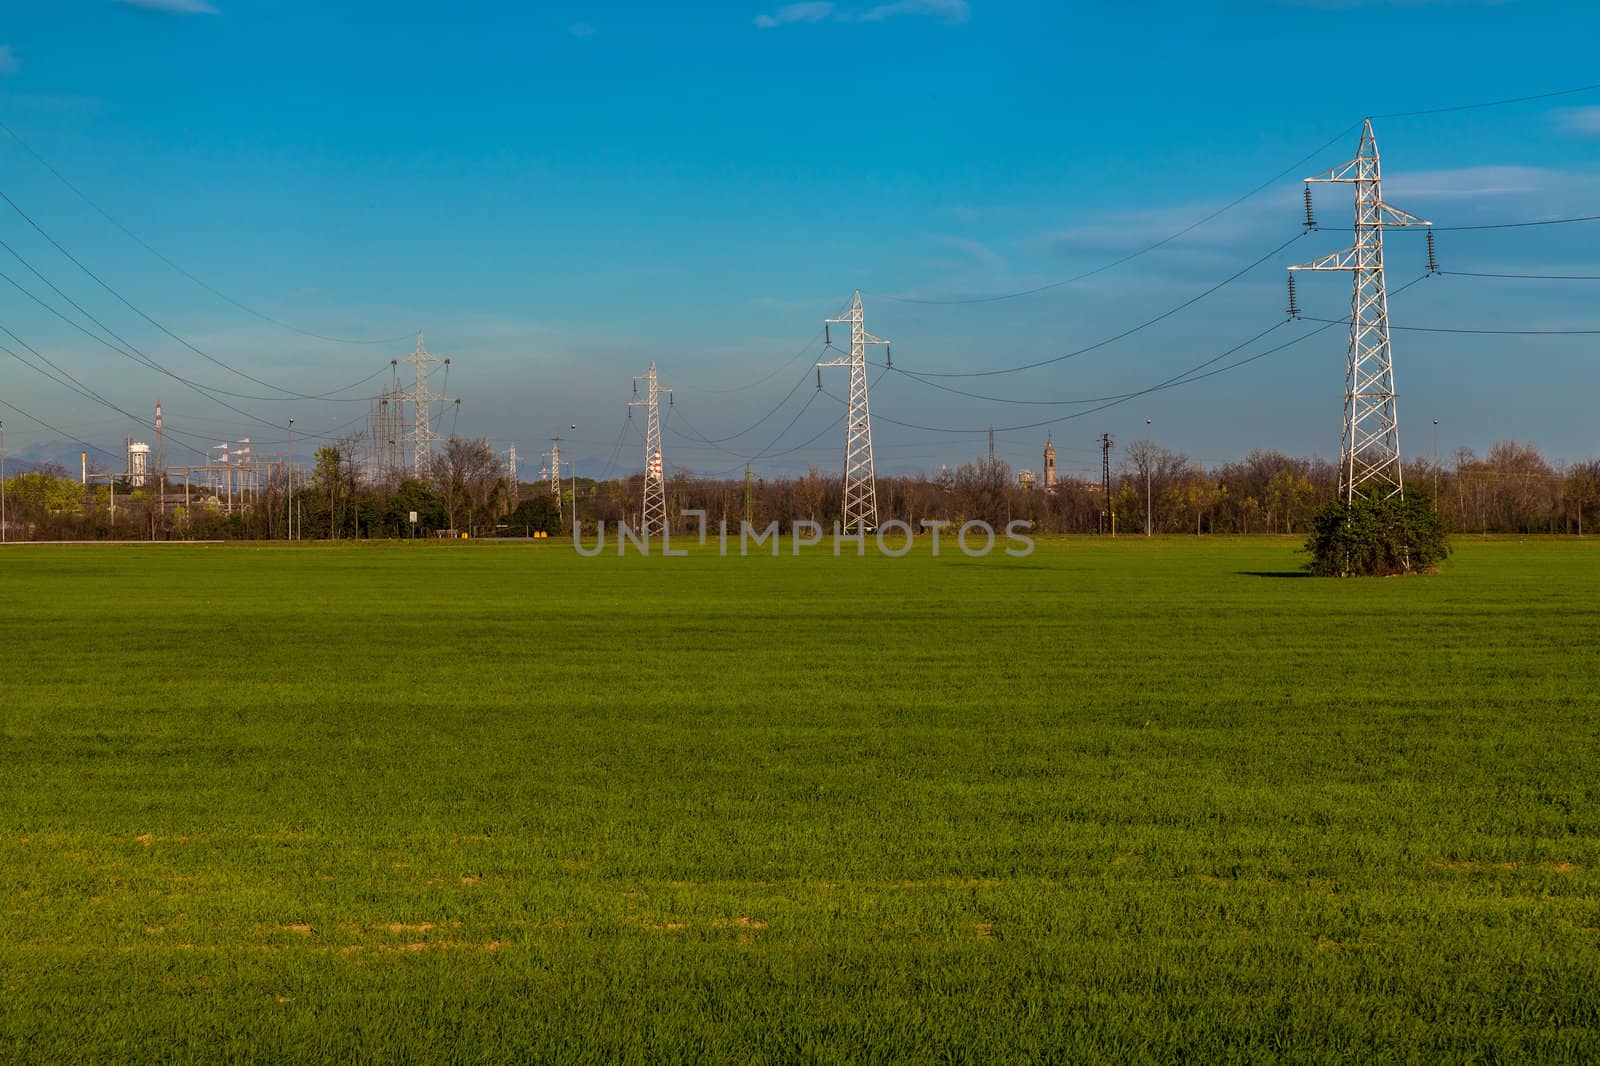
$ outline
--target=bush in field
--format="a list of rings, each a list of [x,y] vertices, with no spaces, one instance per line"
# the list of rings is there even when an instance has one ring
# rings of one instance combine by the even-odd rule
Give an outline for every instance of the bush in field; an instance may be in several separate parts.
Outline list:
[[[1431,572],[1450,552],[1444,524],[1425,492],[1385,498],[1377,491],[1356,498],[1349,504],[1337,500],[1323,508],[1315,517],[1306,549],[1312,557],[1305,567],[1314,574],[1325,576],[1384,576]]]

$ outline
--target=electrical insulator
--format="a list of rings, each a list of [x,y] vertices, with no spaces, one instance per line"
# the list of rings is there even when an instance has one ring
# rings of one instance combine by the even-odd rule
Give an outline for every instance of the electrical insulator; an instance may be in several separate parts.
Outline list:
[[[1438,274],[1439,270],[1436,254],[1434,231],[1430,227],[1426,233],[1427,257],[1427,273],[1431,275]]]
[[[669,407],[673,407],[675,405],[674,396],[673,392],[668,391],[669,401]]]
[[[829,325],[825,323],[825,347],[831,347],[831,338]]]
[[[820,367],[816,371],[816,387],[818,392],[822,392],[822,381],[820,373]]]
[[[1306,185],[1304,189],[1305,219],[1305,226],[1308,230],[1316,228],[1316,224],[1313,209],[1313,195],[1310,186]]]
[[[1290,274],[1287,279],[1288,283],[1288,316],[1291,320],[1300,318],[1300,310],[1297,303],[1296,292],[1296,287],[1294,275]]]
[[[892,347],[885,345],[887,367],[892,369]]]

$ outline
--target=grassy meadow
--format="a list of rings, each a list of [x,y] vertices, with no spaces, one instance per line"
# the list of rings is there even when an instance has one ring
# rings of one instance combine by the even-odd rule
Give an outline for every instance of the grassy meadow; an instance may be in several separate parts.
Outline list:
[[[1600,1049],[1600,542],[1465,539],[1437,577],[1362,581],[1301,579],[1295,539],[1044,540],[1030,558],[834,557],[826,547],[797,557],[578,558],[567,543],[11,548],[0,550],[0,1062],[760,1061],[1595,1062]]]

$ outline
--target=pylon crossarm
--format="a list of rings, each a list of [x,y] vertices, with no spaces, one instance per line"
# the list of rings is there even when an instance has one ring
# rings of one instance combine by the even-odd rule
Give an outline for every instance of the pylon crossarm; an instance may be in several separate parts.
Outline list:
[[[1359,269],[1358,254],[1360,249],[1348,248],[1298,265],[1288,266],[1289,271],[1345,271]]]
[[[1410,214],[1385,202],[1380,202],[1377,206],[1381,215],[1380,225],[1398,227],[1405,226],[1416,226],[1431,227],[1431,222]]]
[[[1306,183],[1353,183],[1364,180],[1360,175],[1360,170],[1363,164],[1372,162],[1372,160],[1358,157],[1320,174],[1302,179]]]

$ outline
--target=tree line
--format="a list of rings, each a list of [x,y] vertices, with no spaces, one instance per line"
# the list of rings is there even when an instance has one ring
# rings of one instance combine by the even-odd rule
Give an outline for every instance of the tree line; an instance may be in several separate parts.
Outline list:
[[[181,483],[119,484],[85,486],[58,468],[21,472],[5,482],[8,539],[282,539],[294,531],[303,539],[432,537],[449,531],[474,537],[569,533],[574,512],[585,529],[598,522],[638,524],[644,475],[562,481],[559,500],[546,483],[516,483],[487,440],[452,437],[416,475],[383,480],[363,474],[358,440],[349,439],[319,448],[308,471],[273,474],[246,503],[227,511],[223,499],[193,487],[186,507]],[[1305,535],[1318,512],[1338,494],[1334,463],[1257,450],[1237,461],[1210,468],[1148,440],[1131,443],[1113,472],[1108,501],[1099,482],[1065,478],[1052,491],[1020,485],[1005,461],[979,460],[938,473],[879,477],[878,508],[883,519],[1007,522],[1019,518],[1048,533],[1143,532],[1147,511],[1154,532],[1169,534],[1259,533]],[[1531,445],[1502,440],[1481,457],[1463,448],[1446,464],[1415,458],[1404,467],[1407,490],[1428,495],[1445,528],[1453,532],[1582,534],[1600,519],[1600,459],[1557,467]],[[667,476],[668,511],[705,510],[710,522],[777,524],[785,531],[800,519],[832,524],[843,508],[839,474],[810,467],[804,475],[710,480],[676,469]]]

